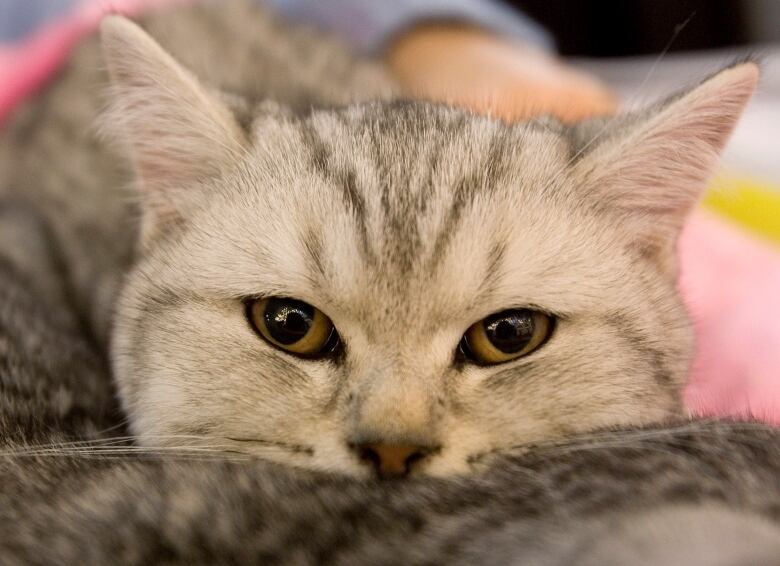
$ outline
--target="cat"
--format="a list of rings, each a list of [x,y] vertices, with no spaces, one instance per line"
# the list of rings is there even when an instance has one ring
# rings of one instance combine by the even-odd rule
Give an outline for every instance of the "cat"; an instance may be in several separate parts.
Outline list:
[[[0,554],[3,564],[275,564],[399,564],[470,563],[556,565],[721,565],[773,564],[780,550],[780,430],[765,425],[698,421],[658,428],[594,432],[555,443],[502,451],[482,473],[446,480],[419,476],[400,481],[367,481],[330,473],[293,469],[203,447],[170,446],[153,449],[134,446],[113,404],[103,348],[91,335],[70,295],[65,254],[37,209],[5,203],[0,212]]]
[[[555,565],[721,565],[772,564],[780,552],[780,430],[751,423],[694,422],[661,428],[593,433],[527,449],[503,451],[482,474],[446,480],[418,477],[398,482],[372,482],[327,473],[293,469],[214,451],[171,447],[146,450],[132,444],[112,403],[107,369],[100,344],[92,338],[69,294],[64,254],[39,210],[5,203],[0,212],[0,462],[0,554],[3,564],[275,564],[399,564],[473,563]]]
[[[674,287],[674,241],[757,79],[753,63],[739,64],[641,113],[565,127],[551,119],[508,125],[442,105],[399,100],[381,68],[353,57],[331,40],[277,22],[247,2],[148,14],[141,22],[155,40],[125,20],[108,20],[102,28],[107,74],[97,38],[86,39],[56,81],[0,128],[0,556],[5,564],[385,563],[672,564],[772,564],[780,542],[780,431],[755,423],[686,422],[678,397],[691,350],[689,326]],[[111,74],[114,85],[101,129],[113,144],[97,135],[93,125]],[[293,312],[292,323],[266,314]],[[304,339],[284,342],[303,327]]]
[[[5,186],[55,202],[52,224],[66,251],[77,298],[97,336],[108,333],[102,322],[115,303],[111,356],[119,396],[133,435],[144,447],[203,442],[297,466],[360,476],[469,474],[502,448],[556,439],[609,426],[640,426],[683,417],[681,394],[693,347],[689,323],[676,289],[675,243],[687,214],[696,203],[720,152],[757,83],[758,70],[752,62],[736,65],[642,112],[568,127],[550,118],[512,125],[443,105],[396,98],[378,68],[341,56],[317,57],[315,44],[294,35],[270,48],[280,31],[251,5],[238,3],[230,9],[207,6],[149,18],[149,29],[194,70],[185,68],[142,29],[122,18],[107,18],[102,27],[102,50],[110,78],[100,69],[97,43],[88,44],[75,58],[65,77],[6,131],[0,158]],[[113,87],[101,130],[115,145],[97,141],[89,127],[96,115],[93,91]],[[139,227],[132,227],[117,187],[137,185]],[[131,265],[117,302],[119,272]]]

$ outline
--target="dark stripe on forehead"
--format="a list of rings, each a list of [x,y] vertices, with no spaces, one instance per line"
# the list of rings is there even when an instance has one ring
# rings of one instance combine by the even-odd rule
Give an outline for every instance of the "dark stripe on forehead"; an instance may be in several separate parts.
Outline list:
[[[488,254],[486,267],[483,280],[481,284],[478,292],[480,300],[485,300],[485,296],[493,292],[506,254],[507,244],[505,241],[500,241],[493,244]]]
[[[306,257],[307,268],[310,273],[316,273],[320,278],[325,278],[326,274],[324,266],[322,262],[323,248],[321,233],[313,227],[309,227],[304,233],[302,238],[302,242]],[[322,281],[314,281],[316,287]]]
[[[419,231],[421,217],[427,213],[435,189],[441,161],[446,160],[445,152],[454,139],[459,139],[468,120],[467,114],[424,102],[401,101],[375,107],[363,115],[359,127],[367,146],[368,154],[372,158],[383,223],[384,257],[402,273],[407,273],[418,264],[423,241]]]
[[[356,184],[356,174],[354,170],[348,170],[344,171],[340,171],[338,177],[340,181],[338,184],[341,190],[344,203],[361,222],[364,226],[366,215],[366,205],[364,197],[358,190]]]
[[[440,174],[440,164],[447,153],[445,160],[452,158],[449,151],[452,141],[462,137],[466,122],[466,114],[458,114],[453,117],[447,117],[435,116],[431,130],[430,141],[430,147],[428,151],[426,169],[427,175],[419,199],[419,212],[425,212],[428,208],[431,198],[434,193],[436,184],[439,180]]]
[[[473,175],[469,175],[460,180],[454,189],[450,207],[445,217],[438,235],[434,244],[431,256],[431,271],[435,270],[440,264],[443,259],[444,253],[449,245],[456,231],[458,225],[461,219],[463,210],[466,205],[470,203],[474,196],[474,183],[479,181],[479,178]]]
[[[401,273],[407,273],[411,271],[414,265],[422,243],[417,220],[417,213],[410,207],[408,202],[399,202],[397,198],[393,200],[389,191],[383,193],[380,201],[384,217],[386,234],[385,243],[387,250],[386,258],[394,263]]]
[[[436,182],[440,174],[440,168],[439,166],[444,148],[444,140],[439,136],[430,151],[427,158],[426,167],[426,177],[421,189],[418,199],[419,213],[424,214],[428,209],[432,197],[435,191]]]
[[[336,189],[341,191],[342,199],[356,223],[358,228],[359,248],[364,260],[369,263],[375,263],[375,255],[372,250],[368,234],[366,205],[364,197],[357,188],[357,173],[352,169],[334,167],[331,150],[312,123],[303,123],[300,130],[303,142],[309,153],[309,161],[315,174],[334,185]],[[312,266],[316,268],[318,272],[325,274],[319,259],[312,258]],[[321,240],[318,253],[322,251]]]
[[[475,170],[470,172],[458,182],[454,189],[451,204],[434,245],[431,258],[433,271],[439,265],[456,232],[463,215],[464,208],[473,203],[478,195],[491,194],[497,186],[500,178],[505,172],[511,148],[507,143],[507,137],[505,131],[501,130],[496,132],[491,139],[485,156],[481,165]]]
[[[314,172],[326,178],[330,176],[330,171],[329,169],[331,157],[331,151],[313,125],[309,121],[301,124],[300,131],[302,142],[308,151],[310,163]]]
[[[412,192],[413,161],[417,156],[411,152],[418,146],[419,129],[415,119],[409,119],[409,105],[399,105],[398,114],[395,118],[390,108],[384,108],[384,113],[371,123],[367,130],[371,155],[379,192],[379,202],[384,224],[383,228],[385,249],[384,258],[393,264],[402,273],[407,273],[412,269],[421,244],[417,220],[419,213],[415,206],[415,196]]]
[[[358,229],[359,248],[364,261],[370,264],[376,263],[376,257],[369,238],[367,223],[367,208],[365,200],[363,196],[357,188],[357,177],[356,172],[352,169],[338,171],[333,180],[341,192],[344,203],[349,210],[355,221]]]
[[[519,147],[516,148],[508,143],[508,136],[506,130],[501,129],[495,133],[491,139],[485,161],[481,169],[484,177],[481,188],[485,191],[491,192],[496,188],[501,177],[504,176],[511,160],[514,148],[519,151]]]

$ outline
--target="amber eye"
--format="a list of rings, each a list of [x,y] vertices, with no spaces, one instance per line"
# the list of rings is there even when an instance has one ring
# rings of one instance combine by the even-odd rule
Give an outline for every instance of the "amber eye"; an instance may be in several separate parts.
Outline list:
[[[543,313],[527,309],[510,309],[492,315],[472,325],[465,334],[461,342],[460,349],[466,357],[482,364],[496,364],[509,361],[528,354],[540,346],[549,336],[553,326],[551,317]]]
[[[330,319],[319,310],[303,301],[287,298],[273,297],[253,300],[247,302],[247,315],[253,327],[263,338],[273,345],[290,353],[305,357],[318,357],[333,352],[338,344],[338,336]]]

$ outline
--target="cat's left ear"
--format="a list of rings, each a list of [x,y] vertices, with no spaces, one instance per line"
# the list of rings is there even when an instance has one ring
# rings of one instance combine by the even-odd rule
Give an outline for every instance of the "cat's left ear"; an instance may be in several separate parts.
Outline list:
[[[141,237],[145,240],[175,222],[188,189],[201,182],[219,176],[236,164],[247,144],[246,137],[236,118],[219,95],[205,87],[187,70],[178,63],[137,25],[119,16],[110,16],[101,23],[101,36],[104,55],[114,86],[112,110],[104,121],[104,128],[110,130],[131,149],[139,179],[143,212]]]
[[[674,246],[687,215],[697,203],[714,171],[720,154],[757,85],[760,71],[755,63],[747,62],[725,69],[687,92],[673,96],[655,107],[635,115],[615,119],[614,124],[603,129],[585,124],[581,130],[590,129],[587,134],[579,133],[583,156],[571,169],[591,205],[627,227],[631,236],[646,254],[657,255],[660,262],[665,264],[674,263]],[[593,135],[602,137],[587,147]]]

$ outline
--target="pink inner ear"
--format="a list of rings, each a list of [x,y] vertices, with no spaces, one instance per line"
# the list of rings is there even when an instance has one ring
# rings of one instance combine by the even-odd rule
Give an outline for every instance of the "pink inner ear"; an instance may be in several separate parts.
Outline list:
[[[752,238],[713,215],[697,211],[689,220],[683,232],[679,247],[681,270],[679,287],[694,319],[697,344],[697,352],[684,398],[688,408],[698,416],[754,418],[780,426],[780,250]]]

